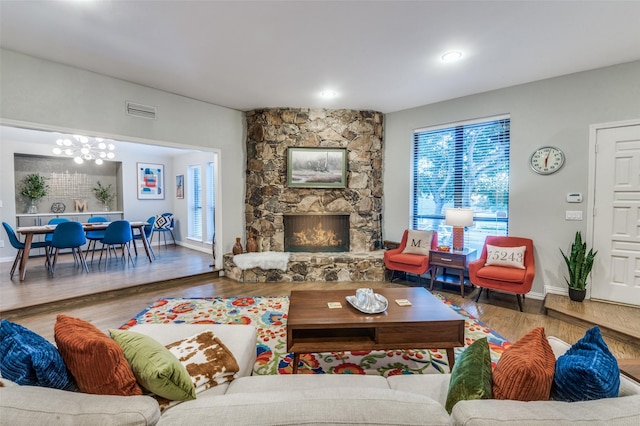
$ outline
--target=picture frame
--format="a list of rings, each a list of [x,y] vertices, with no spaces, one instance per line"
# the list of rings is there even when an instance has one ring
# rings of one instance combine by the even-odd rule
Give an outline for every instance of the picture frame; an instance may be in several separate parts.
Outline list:
[[[141,200],[157,200],[165,198],[164,171],[164,165],[160,164],[144,163],[137,163],[137,198]]]
[[[184,199],[184,175],[177,175],[176,178],[176,198],[179,199]]]
[[[344,148],[299,148],[289,147],[287,154],[287,187],[315,188],[346,188],[347,180],[347,150]]]

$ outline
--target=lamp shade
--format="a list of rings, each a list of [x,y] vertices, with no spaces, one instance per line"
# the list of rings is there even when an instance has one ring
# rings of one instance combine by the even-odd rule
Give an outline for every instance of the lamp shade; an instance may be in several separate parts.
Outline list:
[[[451,208],[445,210],[445,221],[446,225],[457,227],[462,227],[469,226],[473,225],[473,210],[468,208]]]

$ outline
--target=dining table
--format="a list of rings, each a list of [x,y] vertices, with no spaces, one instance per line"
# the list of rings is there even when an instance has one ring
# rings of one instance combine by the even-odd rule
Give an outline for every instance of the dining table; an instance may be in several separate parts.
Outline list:
[[[17,227],[16,232],[25,236],[24,248],[20,263],[19,271],[20,281],[24,281],[26,274],[26,268],[34,235],[41,235],[53,233],[55,229],[56,225],[41,225],[39,226],[33,226]],[[146,237],[144,230],[144,226],[150,225],[145,221],[130,221],[132,231],[136,230],[140,233],[145,251],[150,262],[153,262],[150,244]],[[83,227],[85,231],[93,231],[106,230],[110,222],[93,222],[91,223],[82,223]]]

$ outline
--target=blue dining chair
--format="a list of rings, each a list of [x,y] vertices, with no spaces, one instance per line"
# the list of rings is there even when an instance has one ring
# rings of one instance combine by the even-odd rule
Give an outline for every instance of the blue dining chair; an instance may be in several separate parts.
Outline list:
[[[70,221],[68,218],[53,218],[48,221],[47,225],[57,225],[57,224]],[[47,233],[49,234],[45,234],[44,241],[48,243],[48,249],[50,252],[50,255],[52,250],[51,245],[50,246],[53,237],[53,233]],[[74,254],[74,259],[75,257],[75,252]]]
[[[52,250],[55,249],[50,269],[52,277],[55,276],[55,272],[59,251],[59,250],[68,248],[72,250],[76,263],[84,267],[87,273],[89,272],[85,257],[81,248],[86,242],[85,232],[81,223],[73,221],[66,221],[58,224],[54,230],[51,245]]]
[[[56,225],[60,223],[67,222],[70,220],[67,218],[53,218],[48,221],[48,225]],[[45,241],[49,242],[49,244],[52,240],[53,235],[54,234],[50,233],[45,235]]]
[[[18,251],[10,272],[10,277],[13,278],[14,273],[17,266],[21,258],[25,248],[25,244],[21,242],[12,227],[6,222],[2,222],[4,228],[8,236],[11,245]],[[49,265],[49,253],[48,249],[49,243],[45,241],[41,242],[33,242],[30,248],[45,248],[46,260],[46,264]]]
[[[173,213],[166,212],[161,215],[156,216],[154,221],[152,239],[157,233],[161,233],[164,237],[165,247],[167,244],[166,233],[169,232],[173,240],[174,247],[176,245],[175,238],[173,232],[174,226],[174,222]]]
[[[92,255],[91,262],[93,262],[94,257],[97,243],[104,238],[105,230],[98,230],[94,231],[86,231],[86,237],[89,242],[86,249],[85,254],[85,259],[88,255],[89,250],[92,250]],[[87,223],[101,223],[110,222],[107,218],[99,216],[89,217]],[[91,248],[93,244],[93,250]]]
[[[144,232],[144,236],[147,240],[152,255],[154,259],[156,258],[155,254],[152,248],[150,241],[151,241],[154,228],[155,217],[153,215],[146,220],[150,224],[143,227]],[[136,240],[142,240],[142,234],[138,233],[133,235],[133,242],[134,250],[137,257],[138,255],[137,247]]]
[[[112,250],[117,258],[116,246],[120,245],[122,252],[122,261],[125,262],[125,247],[127,251],[129,260],[135,265],[135,263],[131,255],[130,248],[130,244],[133,238],[130,222],[126,220],[118,220],[110,223],[106,229],[104,238],[100,241],[103,245],[100,253],[99,264],[101,262],[103,254],[105,248],[107,248],[107,258],[105,258],[105,265],[108,264],[108,258],[111,250]]]

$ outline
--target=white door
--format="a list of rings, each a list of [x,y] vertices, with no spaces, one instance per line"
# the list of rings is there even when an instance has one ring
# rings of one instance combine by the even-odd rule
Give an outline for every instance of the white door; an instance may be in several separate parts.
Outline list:
[[[598,251],[591,278],[591,298],[640,306],[640,123],[633,122],[615,127],[592,127],[591,143],[595,142],[595,157],[593,185],[593,229],[591,241],[594,249]]]

